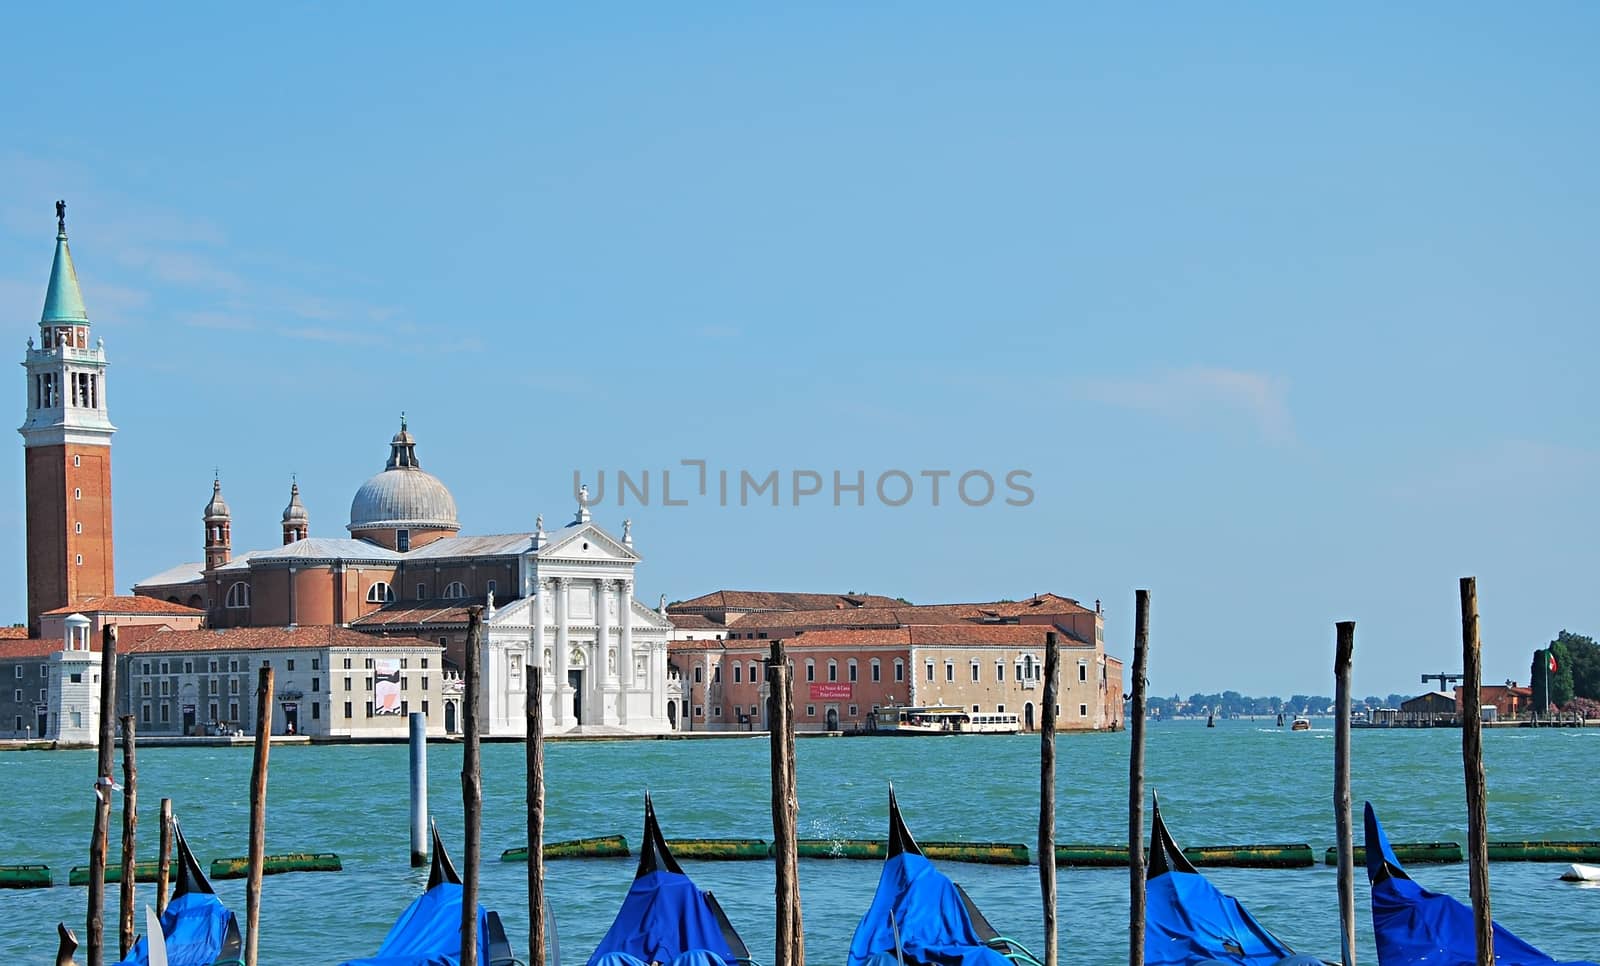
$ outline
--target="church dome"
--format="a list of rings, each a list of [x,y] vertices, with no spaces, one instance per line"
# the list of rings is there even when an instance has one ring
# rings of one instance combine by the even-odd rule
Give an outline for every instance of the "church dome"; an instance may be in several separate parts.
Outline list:
[[[440,480],[421,469],[415,454],[415,441],[402,419],[401,430],[391,440],[391,455],[384,470],[363,483],[352,499],[349,528],[352,533],[374,529],[460,530],[456,507],[452,494]]]

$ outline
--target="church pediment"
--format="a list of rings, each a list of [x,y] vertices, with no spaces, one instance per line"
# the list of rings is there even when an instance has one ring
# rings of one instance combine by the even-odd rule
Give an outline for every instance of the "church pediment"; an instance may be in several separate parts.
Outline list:
[[[613,561],[635,563],[640,559],[632,550],[593,523],[583,523],[571,527],[560,533],[552,535],[552,542],[536,551],[541,560],[570,560],[592,562]]]

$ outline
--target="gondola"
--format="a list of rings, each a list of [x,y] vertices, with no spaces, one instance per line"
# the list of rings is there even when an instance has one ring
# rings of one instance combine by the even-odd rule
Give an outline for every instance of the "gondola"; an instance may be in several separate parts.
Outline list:
[[[221,903],[189,848],[178,824],[173,821],[178,873],[171,898],[160,918],[167,966],[236,966],[242,959],[242,938],[236,916]],[[59,942],[57,966],[70,966],[78,943],[71,930],[62,924],[58,926]],[[140,937],[129,951],[129,955],[114,966],[149,966],[150,958],[148,938]]]
[[[461,955],[462,902],[463,892],[460,877],[451,861],[436,827],[432,827],[432,861],[426,890],[403,911],[391,928],[374,957],[345,961],[341,966],[459,966]],[[517,963],[498,914],[484,909],[480,903],[478,910],[478,962],[487,966],[507,966]]]
[[[1297,954],[1262,925],[1235,899],[1219,891],[1186,859],[1170,835],[1161,816],[1158,800],[1153,797],[1151,843],[1146,872],[1147,898],[1145,940],[1145,961],[1148,966],[1195,966],[1217,964],[1236,966],[1316,966],[1321,960]]]
[[[892,786],[889,795],[888,854],[873,901],[856,929],[849,952],[848,966],[1009,966],[1013,964],[1040,966],[1040,960],[1024,947],[998,933],[961,887],[935,869],[924,855],[902,821]]]
[[[1410,878],[1400,865],[1369,801],[1365,807],[1366,862],[1370,886],[1373,923],[1380,966],[1416,966],[1420,964],[1474,963],[1477,959],[1473,909],[1452,897],[1427,891]],[[1495,959],[1498,966],[1600,966],[1591,960],[1557,961],[1497,924],[1492,925]]]
[[[674,859],[659,828],[650,796],[646,793],[644,829],[640,858],[633,882],[614,921],[588,962],[588,966],[645,966],[652,963],[667,966],[756,966],[747,948],[711,892],[699,890]]]

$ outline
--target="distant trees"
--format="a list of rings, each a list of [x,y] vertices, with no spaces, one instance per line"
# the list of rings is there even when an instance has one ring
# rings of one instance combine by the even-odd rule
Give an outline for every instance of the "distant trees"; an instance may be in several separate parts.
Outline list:
[[[1530,684],[1533,691],[1533,706],[1542,711],[1546,706],[1546,686],[1549,691],[1549,703],[1555,707],[1565,706],[1577,698],[1600,699],[1600,646],[1590,637],[1563,630],[1547,646],[1535,651],[1530,671]],[[1548,661],[1553,656],[1558,670],[1547,673]]]

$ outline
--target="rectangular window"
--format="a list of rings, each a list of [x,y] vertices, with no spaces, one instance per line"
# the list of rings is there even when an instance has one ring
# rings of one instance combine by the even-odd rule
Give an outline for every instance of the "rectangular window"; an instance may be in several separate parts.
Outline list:
[[[733,667],[734,682],[739,684],[742,680],[742,666],[736,663],[735,663]]]
[[[19,679],[23,677],[23,670],[22,665],[19,664],[14,667],[14,677]]]
[[[352,667],[352,663],[351,658],[345,657],[343,660],[343,669],[349,669]]]
[[[828,667],[828,680],[831,682],[837,682],[837,664],[831,661],[830,660]]]
[[[141,697],[147,697],[151,696],[151,683],[148,679],[141,682]]]
[[[429,658],[425,656],[421,658],[420,667],[423,669],[429,669]],[[441,639],[441,644],[445,643],[445,639]]]
[[[209,661],[209,671],[212,673],[216,673],[218,670],[218,662],[214,659]]]
[[[720,705],[714,705],[713,708],[713,717],[720,718],[722,715],[722,710]]]
[[[352,678],[349,676],[344,676],[344,690],[348,691],[352,689]]]
[[[237,659],[229,659],[229,671],[234,673],[238,672],[239,668]]]
[[[166,661],[161,661],[159,668],[159,673],[163,675],[169,674],[169,663]]]
[[[405,677],[400,678],[400,690],[408,690],[409,679]]]
[[[367,701],[365,704],[365,712],[367,719],[373,717],[374,705],[372,701]]]
[[[979,664],[975,662],[971,664],[970,670],[972,682],[977,683],[979,680]]]
[[[23,691],[20,689],[15,689],[14,694],[14,702],[20,705],[23,701]]]
[[[858,666],[852,661],[847,665],[848,675],[848,680],[855,683],[858,679]]]
[[[170,705],[164,703],[160,705],[160,711],[159,718],[162,723],[166,723],[170,722]]]
[[[422,690],[427,691],[429,687],[429,677],[424,675],[421,679],[421,686]]]
[[[365,680],[365,689],[371,692],[374,688],[374,682],[372,677],[367,677]]]
[[[418,583],[416,586],[416,600],[422,600],[426,599],[426,584],[422,583]]]
[[[429,712],[429,702],[425,700],[421,702],[421,711],[425,717]]]
[[[311,671],[320,670],[320,658],[314,657],[311,660]]]
[[[875,661],[871,666],[871,680],[878,683],[881,679],[881,666]]]
[[[313,702],[311,705],[311,718],[314,720],[320,720],[320,703]]]
[[[408,715],[408,702],[403,699],[400,703],[400,713],[402,717]]]
[[[239,694],[240,688],[240,681],[236,678],[230,679],[230,684],[229,691],[230,695],[235,695]]]
[[[848,712],[849,716],[854,717],[858,716],[858,706],[854,705],[849,705]]]
[[[374,659],[370,657],[364,658],[364,668],[370,669],[374,667]]]
[[[352,703],[347,701],[343,705],[343,716],[345,719],[349,719],[353,717],[352,710]]]
[[[408,658],[402,657],[399,664],[400,668],[404,669],[408,667]]]
[[[295,670],[295,660],[291,658],[286,660],[286,670],[291,671]]]
[[[47,689],[40,689],[39,693],[38,702],[42,704],[47,702]]]
[[[694,711],[694,716],[698,718],[704,718],[703,710],[703,706],[695,706]]]
[[[1078,668],[1079,674],[1078,679],[1081,683],[1087,680],[1087,665],[1079,663]]]
[[[954,670],[954,666],[953,662],[946,662],[945,667],[945,680],[948,682],[953,682]]]
[[[979,713],[981,707],[975,703],[972,707],[972,713]]]
[[[813,662],[808,661],[806,667],[806,680],[810,682],[815,680],[815,666]]]
[[[184,661],[184,674],[193,674],[193,665],[192,661]]]
[[[208,706],[209,716],[208,720],[214,722],[218,720],[218,704],[215,702],[210,702]]]
[[[931,662],[927,662],[925,667],[926,673],[926,680],[931,683],[934,679],[934,664]]]
[[[1005,666],[1003,662],[996,662],[996,680],[1002,683],[1005,679]]]
[[[409,546],[410,542],[408,529],[398,529],[396,532],[396,550],[403,553],[409,551]]]
[[[904,665],[898,661],[895,664],[895,682],[903,682]]]
[[[311,680],[311,691],[314,693],[320,692],[320,678],[314,676]]]
[[[1005,708],[1004,704],[998,704],[997,707],[997,713],[1005,713]]]
[[[806,716],[812,718],[816,716],[815,705],[807,705],[805,712]]]
[[[141,705],[141,723],[148,724],[152,721],[151,707],[148,703]]]
[[[1080,704],[1080,708],[1079,712],[1081,717],[1088,717],[1088,708],[1086,704]]]
[[[237,702],[230,701],[229,706],[229,721],[239,721],[239,706]]]

